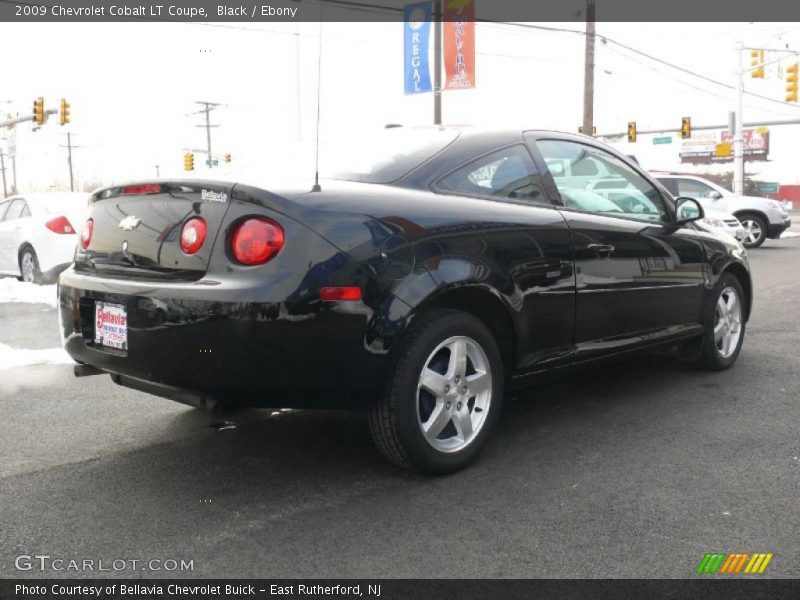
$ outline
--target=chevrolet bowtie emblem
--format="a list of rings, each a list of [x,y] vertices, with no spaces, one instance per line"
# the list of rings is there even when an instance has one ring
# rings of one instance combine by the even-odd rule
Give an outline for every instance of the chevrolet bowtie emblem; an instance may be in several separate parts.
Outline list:
[[[131,231],[137,227],[140,223],[141,219],[131,215],[122,219],[119,223],[119,227],[126,231]]]

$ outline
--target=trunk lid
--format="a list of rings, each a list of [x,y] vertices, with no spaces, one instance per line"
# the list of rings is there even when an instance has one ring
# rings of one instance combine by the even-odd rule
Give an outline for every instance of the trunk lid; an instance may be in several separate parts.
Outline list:
[[[109,277],[178,280],[198,280],[206,273],[213,248],[231,199],[231,186],[217,182],[190,181],[183,182],[134,183],[100,190],[92,194],[88,215],[93,221],[93,232],[89,246],[85,251],[79,244],[75,264],[76,270]],[[180,239],[183,223],[194,217],[201,217],[207,224],[207,235],[204,244],[196,254],[188,255],[180,248]],[[81,223],[76,225],[79,229],[83,227]]]

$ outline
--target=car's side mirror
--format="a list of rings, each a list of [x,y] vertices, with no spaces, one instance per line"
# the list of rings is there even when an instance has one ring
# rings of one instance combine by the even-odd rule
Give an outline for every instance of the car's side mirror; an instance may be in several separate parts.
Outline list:
[[[686,197],[680,197],[676,199],[676,225],[681,226],[691,222],[699,220],[704,217],[704,210],[698,201],[692,198]]]
[[[718,200],[722,198],[722,194],[719,192],[715,190],[716,191],[711,191],[709,194],[709,198],[713,200]]]

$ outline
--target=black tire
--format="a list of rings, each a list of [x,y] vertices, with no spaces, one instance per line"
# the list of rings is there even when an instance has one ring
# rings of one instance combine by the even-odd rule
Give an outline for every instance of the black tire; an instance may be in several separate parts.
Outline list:
[[[17,278],[21,281],[25,281],[30,283],[39,284],[43,283],[43,277],[39,267],[38,259],[34,250],[31,246],[24,246],[20,252],[18,258],[21,276]],[[32,271],[27,265],[32,264]],[[30,263],[26,262],[30,259]]]
[[[752,224],[754,228],[758,228],[759,234],[755,239],[751,241],[749,236],[746,236],[742,243],[746,248],[757,248],[763,244],[767,237],[767,222],[763,217],[755,213],[744,213],[737,216],[745,229],[748,230],[748,224]]]
[[[729,369],[738,358],[744,340],[746,327],[745,318],[747,311],[747,300],[739,279],[727,272],[720,279],[709,297],[704,316],[704,333],[701,344],[701,353],[695,364],[698,368],[717,371]],[[738,296],[740,304],[740,315],[739,334],[735,346],[727,357],[719,348],[719,343],[715,337],[715,328],[719,322],[719,316],[717,310],[717,305],[723,292],[732,288]]]
[[[501,356],[493,335],[481,321],[466,312],[436,309],[422,314],[413,321],[390,360],[386,387],[382,395],[369,409],[369,422],[373,439],[380,450],[390,461],[403,468],[430,474],[443,474],[461,469],[475,459],[497,423],[502,405],[504,374]],[[462,448],[449,451],[441,451],[428,442],[422,432],[418,386],[423,369],[429,366],[428,360],[441,344],[455,337],[467,338],[481,349],[490,369],[491,382],[484,387],[490,391],[490,399],[479,427],[471,440]],[[472,421],[473,415],[480,420],[483,409],[476,410],[476,399],[468,399],[470,391],[458,403],[458,408],[464,406]],[[454,407],[460,387],[450,392]],[[468,369],[475,368],[471,357],[464,361]],[[455,419],[444,428],[455,427]]]

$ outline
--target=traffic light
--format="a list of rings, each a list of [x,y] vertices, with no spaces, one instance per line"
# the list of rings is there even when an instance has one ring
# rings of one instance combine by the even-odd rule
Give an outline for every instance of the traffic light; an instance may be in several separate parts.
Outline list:
[[[70,123],[70,105],[66,99],[61,99],[60,104],[59,121],[61,126]]]
[[[224,162],[229,163],[231,162],[231,155],[230,153],[226,153],[224,156]]]
[[[184,169],[187,171],[194,171],[194,155],[190,152],[186,152],[184,155]]]
[[[681,139],[687,139],[691,138],[691,117],[682,117],[681,134]]]
[[[34,100],[33,107],[33,118],[34,122],[38,125],[43,125],[45,121],[45,116],[44,101],[43,97],[39,97]]]
[[[751,67],[753,67],[751,71],[751,78],[759,78],[763,79],[765,76],[765,71],[763,66],[764,60],[764,50],[751,50]]]
[[[786,88],[786,102],[798,102],[798,63],[795,63],[786,68],[786,79],[787,83]]]
[[[628,125],[627,135],[629,144],[636,142],[637,136],[637,129],[636,122],[629,122]]]

